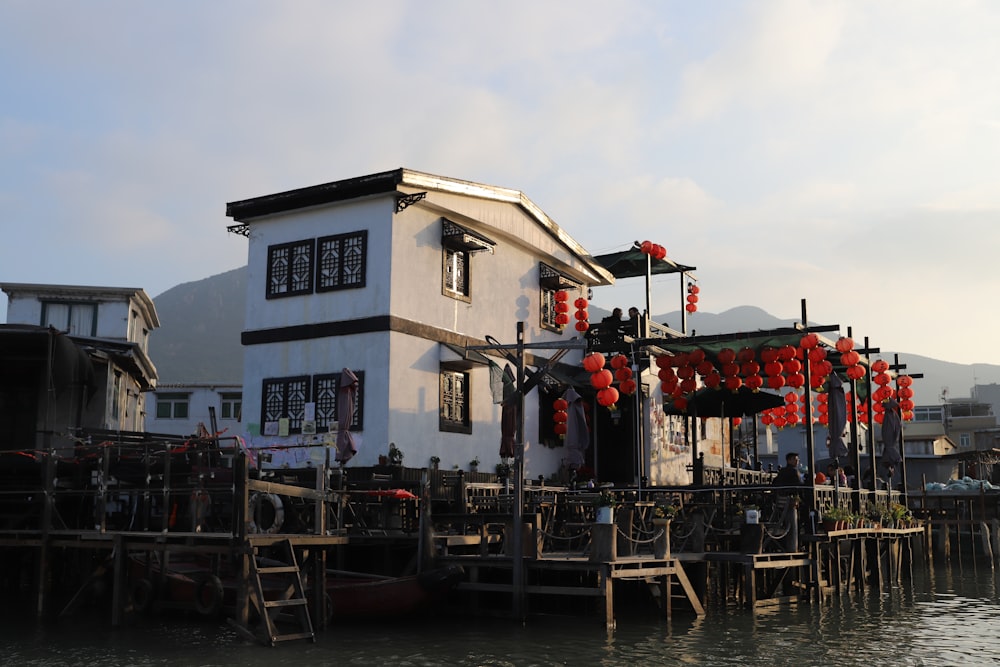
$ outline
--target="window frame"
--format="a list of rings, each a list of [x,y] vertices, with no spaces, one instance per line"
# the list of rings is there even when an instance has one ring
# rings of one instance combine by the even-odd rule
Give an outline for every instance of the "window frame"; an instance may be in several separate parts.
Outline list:
[[[188,419],[190,414],[190,393],[182,392],[169,392],[156,395],[156,417],[158,420],[163,419]],[[161,415],[161,404],[169,406],[168,412],[171,414],[165,416]],[[183,406],[182,414],[178,414],[177,408]]]
[[[337,415],[339,395],[339,383],[341,372],[314,375],[312,379],[312,394],[315,405],[316,427],[319,432],[328,431],[330,422],[337,421]],[[359,381],[355,400],[353,418],[352,422],[347,429],[355,432],[363,430],[364,402],[364,370],[352,370]],[[325,390],[321,397],[321,382],[332,380],[334,389],[330,405],[321,405],[321,398],[326,397]]]
[[[317,239],[315,255],[315,288],[317,293],[324,292],[364,288],[366,284],[368,236],[368,230],[357,231],[321,237]],[[338,255],[336,266],[336,276],[324,279],[323,273],[324,265],[324,249],[328,246],[336,246]],[[360,248],[360,256],[356,263],[348,262],[349,257],[345,256],[345,248],[352,251],[355,242]],[[357,278],[348,281],[354,274],[348,273],[347,269],[356,267]]]
[[[471,291],[472,286],[471,267],[472,254],[467,250],[444,246],[442,250],[442,295],[468,303],[472,302]],[[456,287],[454,277],[458,274],[453,266],[455,262],[453,258],[462,257],[461,285]]]
[[[219,398],[220,402],[220,419],[242,422],[242,392],[220,392]],[[226,415],[228,406],[230,414]]]
[[[453,433],[472,434],[471,398],[471,375],[469,371],[452,368],[442,365],[439,369],[439,431]],[[457,405],[455,400],[450,401],[446,400],[446,388],[449,378],[462,377],[461,392],[454,395],[461,398],[461,408],[464,408],[462,420],[446,417],[446,406],[454,409]]]
[[[275,378],[263,378],[261,386],[261,404],[260,421],[262,430],[265,424],[272,422],[277,422],[284,417],[289,418],[289,433],[300,433],[304,416],[305,404],[310,402],[310,393],[312,384],[310,375],[299,375]],[[282,404],[280,414],[274,419],[269,419],[270,414],[268,408],[269,386],[277,387],[281,385],[280,398]],[[290,389],[294,383],[301,383],[304,388],[301,401],[296,398],[296,402],[292,407],[297,408],[297,412],[293,413],[289,406],[290,396]]]
[[[93,337],[97,337],[98,313],[98,303],[92,302],[52,299],[41,301],[41,309],[40,326],[45,327],[49,326],[74,335]],[[74,331],[73,327],[74,321],[74,311],[80,311],[84,309],[90,310],[90,332]],[[65,323],[58,325],[49,321],[49,310],[51,306],[65,307],[67,311]]]
[[[309,294],[313,293],[316,249],[315,238],[273,245],[268,247],[267,256],[267,271],[265,293],[266,299],[282,298]],[[288,250],[288,264],[283,281],[285,291],[275,291],[276,256],[278,252]],[[295,250],[305,250],[308,264],[305,271],[301,272],[300,278],[304,278],[306,284],[295,289],[293,279],[299,274],[294,270],[294,261],[297,256]]]

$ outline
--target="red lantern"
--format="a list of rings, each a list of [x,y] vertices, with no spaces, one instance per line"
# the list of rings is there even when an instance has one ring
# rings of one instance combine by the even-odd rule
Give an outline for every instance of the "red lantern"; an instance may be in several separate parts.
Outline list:
[[[553,409],[557,411],[566,411],[569,406],[568,401],[562,398],[557,398],[553,403]]]
[[[764,347],[760,353],[760,359],[765,365],[774,362],[778,360],[778,352],[775,348],[771,347]]]
[[[564,301],[559,301],[554,304],[554,311],[557,313],[568,313],[570,309],[569,304]]]
[[[589,323],[585,321],[578,321],[575,325],[576,330],[581,333],[585,332],[589,330]]]
[[[581,321],[585,321],[589,320],[589,314],[587,310],[578,310],[574,315],[576,320]]]
[[[801,338],[800,343],[800,347],[807,350],[810,350],[818,346],[819,342],[819,336],[814,333],[807,333]]]
[[[686,301],[691,304],[697,304],[698,302],[698,296],[694,294],[688,294],[686,298]]]
[[[779,376],[781,375],[784,368],[781,362],[774,360],[773,361],[765,363],[764,370],[765,374],[772,377]]]
[[[610,358],[609,364],[612,369],[618,369],[628,365],[628,359],[626,355],[616,354]]]
[[[641,243],[640,248],[641,252],[645,254],[651,254],[653,245],[649,240],[645,240]]]
[[[706,354],[704,350],[700,348],[696,348],[688,353],[688,364],[696,366],[706,360]]]
[[[566,434],[568,429],[566,423],[555,423],[553,426],[554,433],[561,436]]]
[[[605,358],[601,353],[595,352],[584,357],[583,362],[583,368],[587,371],[592,373],[602,369],[605,365]]]
[[[687,313],[695,313],[697,310],[697,305],[695,304],[689,303],[684,306]]]
[[[667,252],[665,247],[659,246],[656,253],[655,258],[661,260],[665,259]]]
[[[808,357],[809,361],[816,363],[824,361],[826,358],[826,351],[821,347],[817,347],[809,350]]]
[[[738,376],[730,376],[725,378],[725,384],[726,388],[733,392],[737,392],[742,385],[742,379]]]
[[[858,352],[853,350],[850,350],[841,354],[841,361],[843,365],[849,367],[858,364],[860,360],[860,356]]]
[[[736,352],[730,348],[723,348],[718,352],[717,358],[720,364],[725,364],[734,362],[736,358]]]
[[[620,383],[620,392],[626,395],[631,395],[635,393],[637,386],[635,380],[631,379],[627,379]]]
[[[658,378],[662,381],[666,381],[672,379],[677,379],[676,374],[672,368],[668,367],[659,369],[658,374]]]
[[[565,326],[569,321],[569,316],[565,313],[558,313],[555,317],[555,321],[556,325],[561,326]]]
[[[557,302],[566,302],[568,299],[568,293],[564,290],[557,290],[554,295],[554,300]]]
[[[847,368],[845,372],[848,378],[852,380],[859,380],[864,377],[866,371],[864,367],[860,365],[855,365]]]
[[[787,376],[786,384],[790,387],[797,389],[802,387],[805,383],[805,376],[801,373],[795,373]]]
[[[679,396],[674,399],[673,404],[675,409],[682,412],[686,411],[688,406],[688,401],[684,396]]]
[[[871,363],[871,369],[873,373],[883,373],[889,369],[889,364],[884,360],[880,359],[875,361]]]
[[[802,368],[802,363],[797,359],[793,359],[786,360],[783,364],[783,371],[786,375],[790,375],[801,372]]]
[[[836,342],[835,346],[838,352],[845,353],[851,351],[854,347],[854,343],[852,339],[848,337],[841,337]]]
[[[617,381],[622,382],[631,379],[633,373],[631,368],[625,367],[621,367],[616,370],[614,374]]]
[[[760,374],[760,365],[758,362],[750,360],[742,363],[740,369],[741,374],[747,377]]]
[[[718,372],[713,370],[713,371],[706,375],[704,377],[703,381],[706,387],[713,389],[716,389],[720,387],[722,382],[722,376]]]
[[[591,375],[591,383],[594,388],[600,390],[610,387],[614,378],[612,372],[607,369],[601,369]]]
[[[753,374],[755,375],[750,375],[745,378],[744,383],[748,388],[755,392],[762,388],[764,382],[763,378],[759,375]]]
[[[568,421],[568,413],[564,411],[558,411],[553,413],[553,421],[556,423],[564,423]]]
[[[588,300],[582,297],[578,297],[574,302],[574,305],[577,309],[582,310],[587,308],[589,304]]]
[[[680,386],[681,390],[685,393],[692,394],[697,388],[697,381],[693,378],[689,378],[681,381]]]
[[[784,376],[780,375],[772,375],[767,378],[767,384],[769,388],[777,390],[785,386],[785,380]]]
[[[661,355],[655,357],[655,362],[657,367],[661,369],[670,368],[672,367],[671,358],[669,355]]]
[[[903,387],[910,387],[913,382],[913,377],[906,375],[902,375],[897,378],[897,382],[898,386]]]
[[[721,372],[724,377],[734,377],[739,376],[740,372],[740,366],[734,362],[731,362],[722,364]]]
[[[613,387],[607,387],[599,391],[597,397],[599,404],[605,407],[610,407],[616,404],[619,398],[619,391]]]

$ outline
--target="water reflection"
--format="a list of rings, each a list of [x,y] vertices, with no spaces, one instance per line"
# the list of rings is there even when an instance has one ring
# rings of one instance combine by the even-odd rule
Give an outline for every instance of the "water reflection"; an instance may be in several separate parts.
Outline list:
[[[501,619],[435,619],[370,626],[340,626],[321,633],[316,644],[298,643],[266,648],[246,642],[229,627],[181,619],[131,619],[128,628],[110,629],[105,617],[77,617],[41,627],[23,618],[6,618],[0,633],[0,652],[6,665],[197,666],[372,665],[416,666],[447,665],[527,666],[570,665],[796,665],[991,665],[1000,662],[994,636],[1000,624],[1000,591],[995,571],[980,566],[915,572],[914,587],[894,588],[887,594],[834,597],[822,605],[799,605],[752,613],[737,609],[711,609],[705,618],[679,616],[669,623],[646,612],[641,614],[619,609],[618,630],[608,635],[597,615],[574,617],[532,617],[526,627]]]

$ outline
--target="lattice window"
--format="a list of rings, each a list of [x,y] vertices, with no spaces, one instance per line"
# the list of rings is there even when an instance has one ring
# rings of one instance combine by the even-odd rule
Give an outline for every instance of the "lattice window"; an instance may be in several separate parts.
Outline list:
[[[468,299],[470,295],[469,266],[469,252],[462,250],[455,250],[448,248],[444,248],[443,275],[443,290],[444,294],[455,297]]]
[[[319,238],[318,245],[317,278],[316,276],[317,291],[327,291],[365,287],[366,278],[367,229],[362,231]]]
[[[471,433],[471,428],[469,382],[470,378],[469,373],[443,369],[440,372],[440,411],[439,428],[443,431]]]
[[[298,376],[298,377],[267,379],[263,381],[261,421],[265,424],[269,422],[277,422],[282,418],[289,418],[289,432],[300,432],[304,415],[305,403],[309,401],[310,380],[309,376]]]
[[[562,327],[556,324],[555,318],[557,314],[555,310],[555,292],[558,290],[542,288],[540,295],[541,304],[540,315],[541,324],[544,328],[562,331]]]
[[[341,373],[327,374],[313,376],[313,394],[315,405],[317,430],[322,431],[328,430],[330,423],[338,420],[337,408],[339,393],[339,381]],[[359,431],[363,429],[364,377],[364,371],[354,371],[358,381],[358,386],[354,404],[353,417],[348,430]],[[341,429],[346,425],[341,424]]]
[[[314,240],[309,240],[272,246],[268,250],[267,298],[272,298],[312,293],[313,284]]]

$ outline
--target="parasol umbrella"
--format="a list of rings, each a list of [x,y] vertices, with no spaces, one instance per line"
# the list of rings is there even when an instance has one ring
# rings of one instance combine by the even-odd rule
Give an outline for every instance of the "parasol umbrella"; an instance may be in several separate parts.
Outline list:
[[[665,406],[665,413],[670,414],[696,414],[702,417],[726,417],[751,416],[771,408],[782,406],[785,402],[783,397],[777,394],[766,391],[754,391],[746,387],[740,387],[738,391],[734,392],[728,389],[701,388],[689,399],[686,411],[679,411],[671,404]]]
[[[353,421],[355,404],[358,385],[358,377],[350,370],[344,367],[339,380],[337,403],[337,415],[340,426],[338,431],[336,443],[337,452],[336,461],[345,465],[357,452],[357,447],[350,427]]]
[[[566,462],[569,468],[573,469],[585,465],[585,452],[589,444],[589,433],[582,398],[573,388],[569,387],[563,395],[563,399],[567,401],[568,407],[567,431],[565,436]]]
[[[846,396],[843,389],[843,383],[837,374],[833,373],[830,377],[829,384],[828,413],[828,431],[829,437],[828,446],[830,458],[845,457],[849,453],[843,438],[843,432],[846,425]]]
[[[901,407],[894,399],[890,399],[886,406],[881,429],[883,444],[883,451],[880,462],[885,466],[895,466],[902,462],[900,447],[901,423],[899,411]]]
[[[398,500],[416,500],[419,498],[409,490],[398,488],[393,488],[391,489],[375,489],[363,491],[366,495],[378,497],[383,497]]]
[[[608,270],[617,279],[643,276],[647,275],[647,265],[650,273],[655,275],[693,271],[695,267],[687,266],[676,263],[668,259],[660,259],[652,258],[637,247],[623,251],[597,256],[594,259]]]
[[[515,456],[515,446],[516,434],[518,423],[519,401],[512,397],[504,401],[501,408],[501,437],[499,455],[502,458],[510,458]]]

